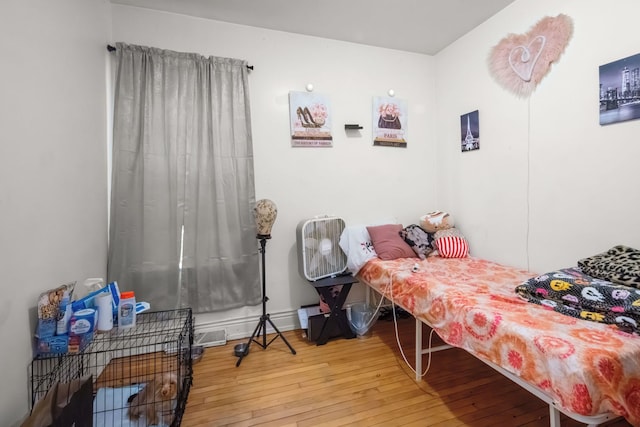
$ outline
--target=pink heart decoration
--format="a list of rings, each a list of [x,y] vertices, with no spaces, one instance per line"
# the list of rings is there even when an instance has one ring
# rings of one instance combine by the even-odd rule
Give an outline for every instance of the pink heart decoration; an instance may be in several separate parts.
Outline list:
[[[520,96],[528,96],[549,71],[552,63],[558,60],[566,47],[572,35],[573,25],[571,18],[563,14],[553,17],[545,17],[540,20],[525,34],[509,34],[493,47],[489,56],[489,69],[496,81],[507,89]]]
[[[533,40],[526,46],[517,46],[511,50],[508,59],[509,64],[513,71],[524,81],[530,81],[535,66],[544,48],[546,41],[546,37],[540,35],[533,38]],[[520,56],[518,59],[518,52]]]

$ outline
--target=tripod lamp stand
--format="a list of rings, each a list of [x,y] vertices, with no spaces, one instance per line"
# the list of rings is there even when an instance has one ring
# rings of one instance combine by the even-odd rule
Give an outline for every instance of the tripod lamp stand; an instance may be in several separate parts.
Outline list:
[[[251,343],[254,342],[265,350],[276,338],[280,337],[295,356],[296,352],[286,339],[270,319],[270,315],[266,313],[266,303],[269,299],[266,295],[265,264],[266,241],[271,238],[271,230],[277,216],[277,207],[273,201],[266,199],[257,200],[254,210],[254,215],[257,227],[257,238],[260,243],[262,274],[262,314],[258,323],[254,331],[239,353],[236,367],[238,367],[244,358],[248,354]],[[266,327],[268,323],[277,334],[268,341],[267,340]],[[259,338],[262,333],[262,339]]]

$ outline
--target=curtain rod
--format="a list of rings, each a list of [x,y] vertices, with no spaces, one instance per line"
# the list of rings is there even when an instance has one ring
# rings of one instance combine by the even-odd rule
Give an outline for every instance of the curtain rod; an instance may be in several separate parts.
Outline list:
[[[113,46],[108,44],[107,46],[107,50],[110,52],[112,52],[116,50],[116,47]],[[254,66],[252,65],[248,65],[245,67],[249,70],[254,70]]]

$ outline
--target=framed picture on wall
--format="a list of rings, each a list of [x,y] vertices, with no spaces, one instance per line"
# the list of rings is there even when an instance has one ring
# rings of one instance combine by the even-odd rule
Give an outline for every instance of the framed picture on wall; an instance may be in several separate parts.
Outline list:
[[[631,120],[640,118],[640,54],[636,54],[607,64],[601,65],[599,69],[599,117],[600,125],[605,125],[623,121]]]
[[[408,123],[407,119],[408,115],[406,100],[397,99],[392,97],[373,97],[373,145],[378,146],[407,147],[407,131]]]
[[[331,115],[329,99],[324,95],[315,93],[303,92],[289,92],[290,116],[291,140],[292,147],[332,147],[331,122]]]
[[[478,150],[480,147],[479,118],[479,110],[474,111],[460,116],[461,134],[461,151],[464,152]]]

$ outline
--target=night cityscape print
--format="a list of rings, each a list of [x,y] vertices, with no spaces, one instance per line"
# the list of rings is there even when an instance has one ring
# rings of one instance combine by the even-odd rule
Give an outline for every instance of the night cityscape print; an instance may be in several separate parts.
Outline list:
[[[600,124],[605,125],[623,121],[631,120],[640,118],[640,53],[623,59],[599,66],[599,110]]]

